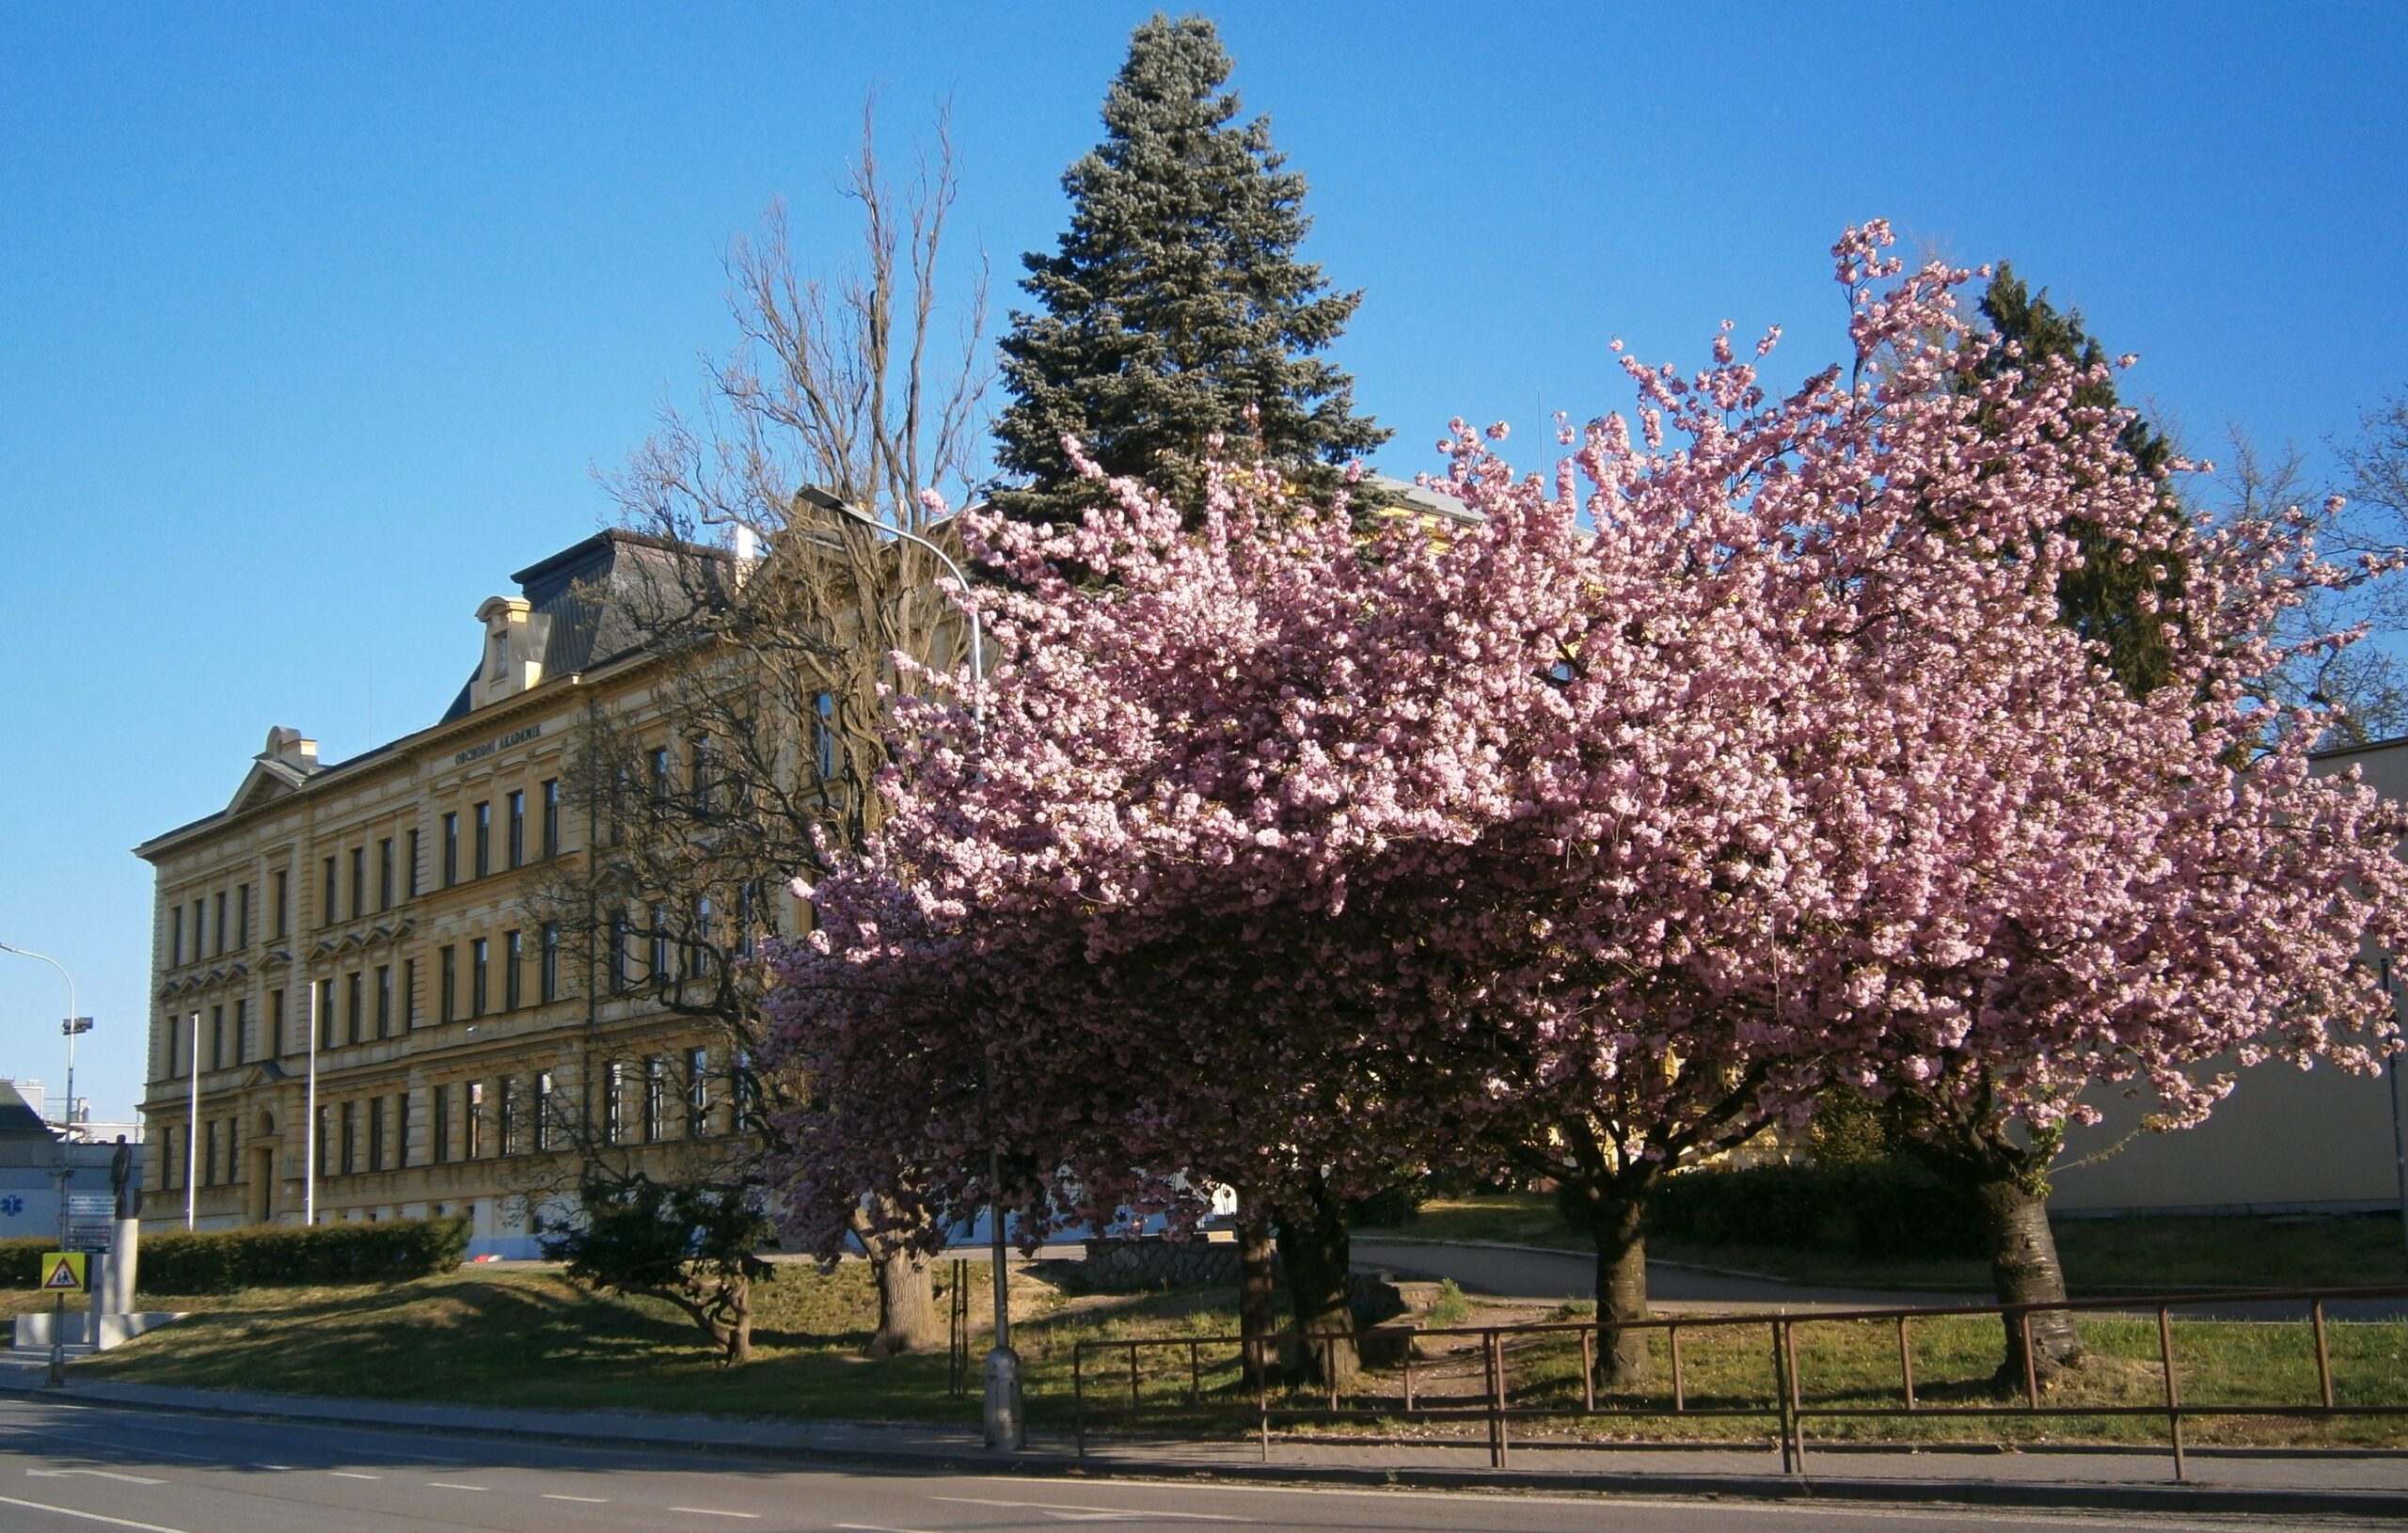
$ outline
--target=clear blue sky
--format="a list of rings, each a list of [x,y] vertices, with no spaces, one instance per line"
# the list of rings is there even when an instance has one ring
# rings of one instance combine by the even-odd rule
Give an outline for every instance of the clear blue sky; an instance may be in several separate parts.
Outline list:
[[[958,229],[993,259],[1000,312],[1022,251],[1050,244],[1064,218],[1058,173],[1099,137],[1098,103],[1145,5],[793,5],[11,6],[0,12],[0,937],[65,959],[99,1025],[78,1066],[102,1115],[125,1116],[141,1089],[150,884],[131,845],[224,805],[271,724],[300,726],[334,760],[433,720],[477,656],[473,608],[517,569],[591,531],[607,509],[590,473],[622,459],[663,395],[689,390],[699,350],[722,344],[725,243],[783,194],[806,259],[840,256],[853,229],[833,190],[865,90],[879,87],[895,151],[950,91],[965,183]],[[1603,343],[1618,333],[1643,356],[1695,361],[1717,321],[1786,324],[1785,377],[1834,355],[1840,310],[1825,251],[1844,225],[1879,214],[1969,263],[2003,256],[2083,310],[2112,350],[2144,354],[2135,385],[2203,450],[2230,426],[2314,447],[2407,380],[2408,6],[1680,6],[1593,2],[1493,16],[1448,4],[1216,6],[1243,94],[1313,186],[1311,255],[1367,299],[1337,357],[1358,375],[1360,403],[1400,430],[1381,466],[1415,472],[1450,415],[1513,419],[1524,453],[1543,452],[1547,411],[1590,415],[1627,402]],[[0,1072],[58,1081],[63,994],[48,968],[0,954]]]

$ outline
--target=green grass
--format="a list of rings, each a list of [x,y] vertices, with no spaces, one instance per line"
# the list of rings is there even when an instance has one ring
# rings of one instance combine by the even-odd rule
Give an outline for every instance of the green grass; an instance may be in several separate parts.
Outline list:
[[[2057,1218],[2052,1224],[2072,1294],[2096,1295],[2192,1288],[2353,1287],[2408,1283],[2408,1264],[2397,1214],[2330,1216]],[[1779,1247],[1712,1245],[1657,1238],[1650,1241],[1649,1255],[1657,1259],[1751,1272],[1801,1283],[1842,1287],[1986,1293],[1991,1288],[1988,1263],[1978,1260],[1874,1260],[1839,1253]],[[1368,1238],[1485,1241],[1590,1253],[1594,1247],[1561,1222],[1552,1195],[1510,1193],[1430,1201],[1410,1227],[1358,1232]]]
[[[418,1282],[369,1288],[265,1289],[191,1300],[158,1295],[150,1303],[197,1310],[193,1319],[76,1367],[78,1375],[198,1387],[562,1409],[621,1409],[777,1418],[834,1418],[970,1424],[980,1402],[949,1396],[944,1355],[863,1360],[875,1303],[866,1269],[854,1263],[829,1273],[789,1265],[762,1291],[753,1363],[718,1367],[679,1316],[656,1303],[588,1295],[550,1271],[473,1269]],[[1050,1312],[1018,1323],[1032,1422],[1068,1426],[1077,1341],[1163,1338],[1140,1356],[1137,1397],[1149,1406],[1183,1404],[1192,1383],[1216,1410],[1201,1425],[1236,1433],[1252,1425],[1252,1399],[1234,1348],[1208,1340],[1235,1331],[1232,1289],[1049,1302]],[[2313,1355],[2306,1327],[2197,1320],[2175,1325],[2185,1399],[2306,1402],[2316,1398]],[[1811,1408],[1897,1399],[1896,1332],[1887,1324],[1803,1320],[1797,1333],[1802,1390]],[[2162,1441],[2162,1419],[1948,1421],[1925,1417],[1810,1422],[1812,1437],[1893,1441]],[[1918,1397],[1926,1406],[1990,1402],[2003,1335],[1994,1320],[1941,1318],[1913,1326]],[[2096,1360],[2051,1388],[2052,1401],[2151,1404],[2160,1400],[2154,1321],[2110,1316],[2082,1322]],[[1773,1398],[1768,1345],[1763,1329],[1692,1326],[1683,1331],[1683,1374],[1688,1405],[1766,1403]],[[2408,1401],[2408,1323],[2334,1323],[2330,1335],[2338,1399],[2345,1402]],[[1508,1366],[1517,1404],[1542,1409],[1577,1400],[1578,1343],[1561,1335],[1509,1340]],[[2194,1442],[2400,1443],[2401,1426],[2377,1419],[2322,1425],[2260,1418],[2192,1425]],[[1531,1421],[1515,1430],[1558,1430],[1603,1438],[1764,1439],[1766,1421],[1695,1416]],[[1467,1401],[1481,1390],[1478,1354],[1431,1336],[1415,1367],[1419,1398]],[[1402,1374],[1394,1367],[1369,1372],[1352,1430],[1432,1430],[1402,1415]],[[1089,1351],[1084,1366],[1092,1422],[1103,1426],[1130,1399],[1127,1353]],[[1670,1406],[1670,1351],[1661,1333],[1653,1337],[1654,1379],[1624,1403]],[[1180,1430],[1161,1417],[1138,1417],[1147,1430]],[[1469,1323],[1484,1320],[1477,1301],[1465,1300]]]

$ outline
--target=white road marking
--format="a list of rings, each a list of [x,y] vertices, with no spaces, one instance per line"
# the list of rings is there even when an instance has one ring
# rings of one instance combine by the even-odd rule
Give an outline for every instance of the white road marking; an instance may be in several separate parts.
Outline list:
[[[843,1533],[928,1533],[928,1530],[890,1527],[882,1525],[838,1524],[833,1526]]]
[[[483,1493],[487,1488],[483,1486],[455,1482],[426,1482],[428,1488],[437,1488]]]
[[[146,1533],[187,1533],[183,1530],[149,1523],[108,1516],[71,1508],[0,1495],[0,1504],[50,1512],[54,1514]]]
[[[546,1493],[541,1497],[545,1499],[583,1504],[608,1504],[607,1498],[576,1495],[561,1493]]]
[[[373,1474],[339,1471],[330,1471],[329,1474],[335,1478],[343,1478],[366,1480],[377,1480],[383,1477]]]
[[[24,1472],[31,1478],[59,1478],[69,1476],[87,1476],[142,1485],[158,1485],[166,1482],[159,1478],[91,1468],[40,1469],[29,1467]]]
[[[1012,1500],[930,1496],[933,1501],[1002,1509],[1042,1510],[1061,1521],[1123,1521],[1154,1520],[1206,1521],[1249,1524],[1253,1519],[1230,1515],[1135,1509],[1070,1504],[1039,1503]]]
[[[757,1520],[761,1515],[748,1512],[674,1506],[667,1509],[672,1511],[690,1514]]]
[[[1976,1510],[1937,1507],[1895,1509],[1866,1505],[1804,1505],[1793,1502],[1764,1502],[1751,1509],[1768,1519],[1776,1514],[1880,1520],[1913,1520],[1994,1523],[2003,1522],[2084,1529],[2131,1529],[2140,1533],[2230,1533],[2226,1525],[2154,1519],[2111,1518],[2037,1509],[2004,1508]],[[1234,1495],[1307,1495],[1423,1499],[1454,1496],[1462,1493],[1438,1490],[1267,1485],[1231,1482],[1210,1489]],[[1569,1507],[1696,1511],[1698,1503],[1687,1500],[1614,1496],[1608,1499],[1543,1494],[1513,1497],[1513,1504]],[[985,1482],[1020,1486],[1025,1482],[1012,1477],[970,1477]],[[877,1533],[915,1533],[911,1530],[873,1530]]]

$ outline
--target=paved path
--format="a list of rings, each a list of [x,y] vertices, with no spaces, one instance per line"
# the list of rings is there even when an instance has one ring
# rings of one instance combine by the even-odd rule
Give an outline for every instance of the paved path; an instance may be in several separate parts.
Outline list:
[[[1447,1242],[1357,1239],[1351,1245],[1354,1269],[1455,1280],[1465,1290],[1545,1304],[1594,1299],[1594,1257],[1530,1247]],[[1979,1303],[1982,1296],[1810,1287],[1649,1263],[1649,1300],[1671,1306],[1765,1309],[1865,1308]]]

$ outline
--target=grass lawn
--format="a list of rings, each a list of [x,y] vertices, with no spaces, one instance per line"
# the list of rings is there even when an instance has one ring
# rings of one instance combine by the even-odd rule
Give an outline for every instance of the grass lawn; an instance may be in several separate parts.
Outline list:
[[[789,1265],[762,1293],[755,1362],[738,1368],[718,1367],[681,1318],[658,1304],[588,1295],[551,1271],[467,1269],[441,1277],[381,1287],[264,1289],[208,1297],[147,1296],[146,1304],[195,1311],[193,1319],[75,1367],[81,1376],[187,1386],[551,1408],[624,1409],[764,1417],[975,1422],[978,1399],[950,1397],[943,1355],[869,1361],[859,1356],[875,1311],[867,1269],[851,1263],[830,1274]],[[1067,1299],[1034,1282],[1020,1292],[1015,1339],[1027,1364],[1029,1416],[1044,1427],[1069,1424],[1074,1342],[1135,1337],[1196,1340],[1196,1365],[1212,1428],[1244,1432],[1253,1415],[1233,1349],[1200,1340],[1235,1330],[1232,1289]],[[2183,1393],[2192,1401],[2314,1399],[2313,1356],[2305,1328],[2204,1320],[2176,1324]],[[1866,1404],[1896,1399],[1896,1334],[1888,1326],[1810,1321],[1797,1335],[1808,1405]],[[2148,1420],[1950,1421],[1814,1421],[1810,1434],[1826,1439],[2159,1442],[2163,1426]],[[2159,1399],[2153,1322],[2107,1317],[2083,1322],[2098,1359],[2051,1390],[2052,1400],[2148,1404]],[[1937,1319],[1915,1326],[1917,1395],[1927,1405],[1993,1400],[1988,1382],[2002,1347],[1995,1321]],[[1767,1403],[1774,1397],[1765,1335],[1757,1330],[1693,1328],[1683,1332],[1684,1383],[1690,1405]],[[2408,1323],[2334,1324],[2331,1346],[2341,1400],[2408,1400]],[[1577,1399],[1577,1343],[1559,1335],[1507,1342],[1515,1403],[1538,1407]],[[2193,1425],[2194,1441],[2400,1443],[2401,1424],[2362,1420],[2327,1427],[2260,1418]],[[1600,1436],[1717,1441],[1767,1436],[1761,1420],[1656,1417],[1617,1421],[1557,1419],[1516,1426]],[[1481,1391],[1480,1356],[1466,1345],[1429,1336],[1415,1366],[1418,1399],[1473,1399]],[[1368,1373],[1354,1429],[1434,1432],[1450,1429],[1402,1415],[1400,1371]],[[1149,1405],[1179,1404],[1189,1390],[1189,1348],[1178,1345],[1145,1352],[1137,1389]],[[1086,1357],[1091,1413],[1126,1405],[1127,1362]],[[1626,1402],[1670,1404],[1670,1351],[1656,1336],[1656,1378]],[[1475,1307],[1468,1324],[1558,1318]],[[10,1292],[9,1309],[40,1303],[39,1294]],[[1172,1422],[1149,1417],[1147,1430],[1176,1430]]]
[[[2331,1216],[2056,1218],[2053,1226],[2071,1292],[2078,1296],[2179,1289],[2370,1286],[2408,1283],[2408,1260],[2397,1214]],[[1649,1254],[1657,1259],[1735,1269],[1812,1284],[1981,1293],[1990,1291],[1988,1266],[1981,1260],[1875,1261],[1844,1254],[1781,1247],[1710,1245],[1657,1238],[1649,1241]],[[1509,1193],[1429,1201],[1417,1224],[1400,1228],[1357,1231],[1367,1238],[1489,1241],[1591,1253],[1592,1245],[1563,1224],[1549,1194]]]

